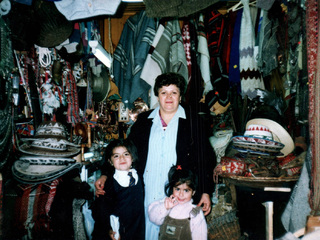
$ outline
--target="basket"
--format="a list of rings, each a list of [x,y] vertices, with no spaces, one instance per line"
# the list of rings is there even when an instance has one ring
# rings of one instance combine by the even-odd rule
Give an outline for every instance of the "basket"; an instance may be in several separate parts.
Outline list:
[[[208,231],[208,240],[238,240],[241,238],[241,234],[239,222],[238,218],[236,216],[236,210],[232,210],[221,216],[214,218],[213,218],[207,223]]]

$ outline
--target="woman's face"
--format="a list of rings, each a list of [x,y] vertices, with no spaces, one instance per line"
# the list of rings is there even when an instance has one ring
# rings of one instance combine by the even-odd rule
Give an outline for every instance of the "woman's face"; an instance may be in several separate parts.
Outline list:
[[[170,113],[171,112],[176,112],[178,108],[181,97],[179,88],[175,85],[172,85],[172,84],[168,86],[164,86],[160,88],[158,94],[158,98],[160,106],[160,108],[162,111]]]
[[[173,188],[173,194],[172,194],[177,201],[181,204],[185,203],[191,200],[192,196],[194,195],[194,191],[185,183],[183,183]]]
[[[129,171],[131,167],[132,163],[132,157],[131,155],[125,147],[120,146],[115,148],[114,147],[113,152],[111,158],[111,162],[113,165],[115,169],[122,171]]]

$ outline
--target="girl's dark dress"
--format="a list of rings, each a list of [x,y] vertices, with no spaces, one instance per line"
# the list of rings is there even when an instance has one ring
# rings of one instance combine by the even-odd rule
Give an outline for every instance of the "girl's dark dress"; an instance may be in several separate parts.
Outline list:
[[[114,215],[119,217],[120,229],[119,229],[121,240],[143,240],[145,236],[144,198],[144,190],[140,175],[136,186],[127,187],[123,187],[112,177],[108,177],[104,189],[106,191],[105,195],[101,195],[95,199],[92,208],[92,216],[95,221],[94,230],[92,234],[92,240],[112,239],[109,236],[109,232],[111,228],[110,223],[110,215]]]

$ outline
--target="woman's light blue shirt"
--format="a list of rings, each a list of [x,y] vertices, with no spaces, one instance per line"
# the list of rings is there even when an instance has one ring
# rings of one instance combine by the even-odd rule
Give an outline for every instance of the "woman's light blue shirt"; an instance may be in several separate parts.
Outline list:
[[[148,118],[153,118],[153,123],[151,129],[149,140],[149,148],[146,166],[144,174],[145,190],[145,200],[146,222],[146,239],[158,239],[159,227],[149,221],[147,212],[149,204],[153,202],[164,198],[165,196],[164,187],[168,180],[168,172],[171,167],[176,164],[177,159],[176,152],[177,132],[178,130],[179,118],[186,118],[185,112],[183,107],[179,106],[177,111],[164,131],[159,114],[159,107],[152,111]]]

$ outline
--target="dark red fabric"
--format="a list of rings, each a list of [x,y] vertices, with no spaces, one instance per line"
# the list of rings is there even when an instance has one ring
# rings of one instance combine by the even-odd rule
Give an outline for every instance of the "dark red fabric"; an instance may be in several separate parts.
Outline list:
[[[189,28],[189,21],[184,20],[186,21],[183,22],[182,31],[182,35],[183,43],[186,55],[187,64],[188,68],[188,83],[191,77],[191,64],[192,66],[191,51],[190,33]]]
[[[48,214],[54,197],[56,193],[56,188],[60,181],[60,179],[57,179],[51,182],[39,184],[36,185],[20,184],[17,185],[17,196],[15,197],[14,218],[14,226],[13,226],[16,231],[15,236],[23,237],[27,235],[33,239],[48,239],[52,233],[51,223],[50,225],[51,220]]]
[[[212,10],[214,11],[210,11],[206,16],[205,19],[209,19],[207,21],[207,38],[210,57],[211,63],[211,69],[216,63],[216,58],[221,56],[224,38],[225,30],[225,19],[222,14],[217,11],[218,10]]]
[[[28,213],[29,197],[32,190],[31,186],[27,185],[19,185],[20,189],[23,193],[21,195],[17,196],[15,204],[14,212],[15,220],[14,228],[20,233],[19,235],[23,236],[27,234],[27,227],[28,229],[27,222]]]
[[[226,67],[226,74],[229,74],[230,55],[231,50],[231,46],[234,29],[235,21],[236,23],[237,12],[234,12],[232,10],[226,18],[227,23],[226,26],[226,34],[223,46],[223,52],[222,57]]]
[[[310,143],[312,154],[312,170],[310,202],[310,206],[313,211],[315,207],[315,204],[319,204],[314,200],[315,194],[315,184],[319,185],[316,179],[317,177],[315,165],[316,161],[319,161],[319,157],[317,154],[318,150],[315,149],[320,147],[316,145],[316,132],[319,131],[318,126],[315,126],[315,119],[320,116],[316,116],[315,107],[315,101],[319,101],[319,99],[315,99],[315,80],[317,63],[318,47],[318,34],[319,28],[318,21],[319,17],[318,2],[315,0],[308,0],[306,3],[306,26],[307,46],[308,68],[309,96],[309,125],[310,139]]]

